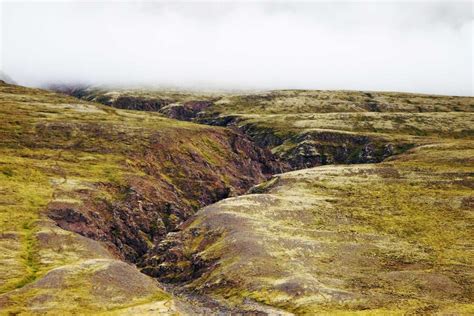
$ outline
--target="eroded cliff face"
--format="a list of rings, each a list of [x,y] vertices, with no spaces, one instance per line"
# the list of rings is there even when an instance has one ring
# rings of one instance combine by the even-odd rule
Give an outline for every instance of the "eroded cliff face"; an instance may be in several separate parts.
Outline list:
[[[282,165],[275,161],[271,153],[256,146],[245,136],[237,131],[171,120],[152,113],[120,110],[45,91],[1,83],[0,88],[0,246],[0,308],[12,313],[28,312],[35,309],[47,312],[89,313],[111,309],[128,311],[131,304],[144,304],[154,308],[176,312],[171,297],[163,292],[154,281],[116,259],[139,264],[143,256],[170,232],[200,208],[224,198],[244,193],[251,186],[282,170]],[[147,290],[131,288],[127,297],[126,278],[155,284]],[[111,275],[110,292],[98,295],[96,290],[105,286],[106,276],[124,271],[123,275]],[[69,285],[71,290],[67,296],[60,293]],[[78,278],[88,281],[77,282]],[[132,310],[144,311],[137,307]]]
[[[409,138],[395,140],[390,137],[373,133],[355,133],[338,130],[325,129],[317,130],[305,130],[291,129],[285,130],[285,126],[277,122],[272,126],[271,122],[265,122],[265,117],[259,123],[235,115],[211,117],[203,115],[197,119],[202,123],[215,126],[231,126],[239,129],[260,147],[271,149],[275,156],[288,166],[288,170],[295,170],[330,164],[345,164],[378,163],[393,155],[399,154],[414,146],[415,141]]]
[[[161,104],[153,109],[169,117],[187,121],[192,121],[209,125],[238,128],[260,147],[269,149],[292,170],[330,164],[374,163],[383,161],[387,157],[401,153],[415,145],[418,137],[431,136],[442,136],[463,137],[469,130],[463,129],[461,113],[474,110],[471,98],[397,93],[342,91],[316,91],[294,90],[271,91],[256,93],[206,93],[179,91],[149,90],[136,90],[88,88],[66,89],[62,88],[65,92],[87,100],[92,100],[113,106],[136,109],[136,102]],[[123,100],[131,101],[127,107]],[[459,129],[454,126],[446,127],[448,125],[458,125]],[[432,129],[426,128],[433,123]],[[146,106],[140,110],[149,110]]]
[[[272,173],[281,170],[281,165],[277,163],[269,152],[255,146],[242,135],[229,130],[220,129],[196,132],[176,129],[170,133],[158,133],[150,135],[150,144],[127,155],[126,168],[133,169],[134,174],[125,175],[120,183],[101,182],[94,184],[94,189],[87,192],[77,193],[83,203],[79,205],[58,202],[50,203],[48,207],[48,216],[56,221],[59,226],[93,239],[108,242],[115,252],[130,262],[138,263],[151,247],[202,207],[228,197],[242,194],[253,185],[265,179]],[[105,193],[112,198],[102,198]]]

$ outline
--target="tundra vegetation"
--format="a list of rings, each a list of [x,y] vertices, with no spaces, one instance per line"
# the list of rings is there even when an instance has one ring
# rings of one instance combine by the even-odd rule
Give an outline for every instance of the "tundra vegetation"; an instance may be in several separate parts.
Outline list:
[[[395,93],[336,91],[192,92],[170,90],[54,87],[72,96],[0,83],[0,311],[6,314],[194,314],[205,313],[322,314],[473,314],[473,206],[474,138],[474,98]]]
[[[45,91],[1,83],[0,88],[0,192],[0,237],[1,257],[0,272],[1,310],[9,313],[58,311],[76,313],[113,310],[118,312],[149,301],[161,301],[173,311],[172,301],[156,284],[133,267],[121,262],[139,263],[142,256],[169,232],[175,230],[178,224],[203,206],[229,196],[243,193],[251,186],[265,179],[265,172],[272,173],[279,169],[277,164],[266,151],[256,147],[241,134],[229,130],[173,120],[151,113],[120,110]]]

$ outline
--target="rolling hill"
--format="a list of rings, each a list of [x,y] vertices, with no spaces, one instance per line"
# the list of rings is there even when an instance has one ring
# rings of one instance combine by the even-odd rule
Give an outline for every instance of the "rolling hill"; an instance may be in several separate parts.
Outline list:
[[[109,88],[55,87],[60,93],[0,83],[0,299],[0,309],[7,314],[233,314],[469,314],[473,312],[473,223],[474,98],[379,92],[286,90],[253,92],[207,92]]]

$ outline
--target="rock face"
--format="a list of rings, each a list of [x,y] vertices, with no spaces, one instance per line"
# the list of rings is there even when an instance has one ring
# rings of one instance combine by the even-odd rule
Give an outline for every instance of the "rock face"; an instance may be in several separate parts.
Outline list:
[[[168,117],[180,120],[191,121],[197,117],[201,112],[212,106],[213,102],[211,101],[189,101],[182,104],[173,104],[165,107],[160,110],[160,112]]]
[[[291,132],[282,136],[276,136],[277,125],[271,128],[266,128],[252,122],[247,122],[236,117],[230,117],[213,119],[208,117],[200,118],[205,124],[221,126],[237,126],[258,145],[263,148],[272,148],[277,157],[288,165],[291,170],[297,170],[321,165],[338,164],[378,163],[393,155],[401,153],[414,146],[412,141],[407,139],[395,141],[382,135],[365,135],[333,130]]]
[[[193,120],[196,116],[204,111],[209,107],[212,106],[214,101],[220,98],[206,95],[201,99],[193,94],[188,95],[179,93],[158,97],[155,95],[136,95],[132,90],[125,92],[116,93],[98,88],[77,86],[53,85],[49,87],[52,90],[70,95],[82,99],[89,101],[97,102],[117,108],[132,110],[159,112],[170,118],[187,121]],[[140,90],[146,93],[146,90]]]
[[[216,132],[187,136],[183,134],[173,139],[163,135],[151,135],[151,143],[148,149],[129,155],[134,162],[134,168],[143,172],[145,176],[128,176],[123,184],[115,185],[108,183],[95,184],[95,191],[106,191],[121,198],[110,202],[95,198],[84,196],[82,205],[78,206],[61,203],[51,203],[48,207],[49,217],[55,220],[61,228],[73,231],[90,238],[107,242],[128,261],[137,263],[153,244],[157,242],[195,212],[199,208],[227,197],[241,194],[253,185],[265,179],[270,173],[281,170],[279,164],[272,158],[270,153],[255,146],[244,137],[231,131],[220,129]],[[189,150],[184,149],[189,144]]]
[[[148,111],[157,111],[161,108],[167,104],[167,102],[162,100],[158,100],[154,99],[150,100],[125,96],[121,96],[116,99],[111,105],[116,108],[133,110]]]
[[[170,233],[147,254],[139,265],[143,273],[156,278],[163,282],[170,283],[186,283],[198,279],[205,273],[211,271],[218,261],[213,259],[209,260],[201,256],[200,252],[205,250],[206,247],[218,241],[221,236],[220,230],[208,230],[192,229],[188,235],[181,232],[176,232]],[[198,239],[203,241],[193,253],[189,253],[185,250],[190,244],[194,244]],[[186,225],[180,228],[186,228]]]

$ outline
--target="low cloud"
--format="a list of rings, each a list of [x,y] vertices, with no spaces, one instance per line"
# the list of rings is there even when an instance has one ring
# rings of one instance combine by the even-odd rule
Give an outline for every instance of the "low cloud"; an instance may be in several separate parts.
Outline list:
[[[256,89],[280,89],[284,88],[380,90],[405,91],[457,95],[473,95],[473,14],[471,2],[425,2],[373,3],[351,2],[334,4],[321,2],[201,3],[123,2],[2,2],[1,68],[18,83],[33,86],[40,86],[52,83],[83,83],[94,84],[175,86],[189,88]]]

